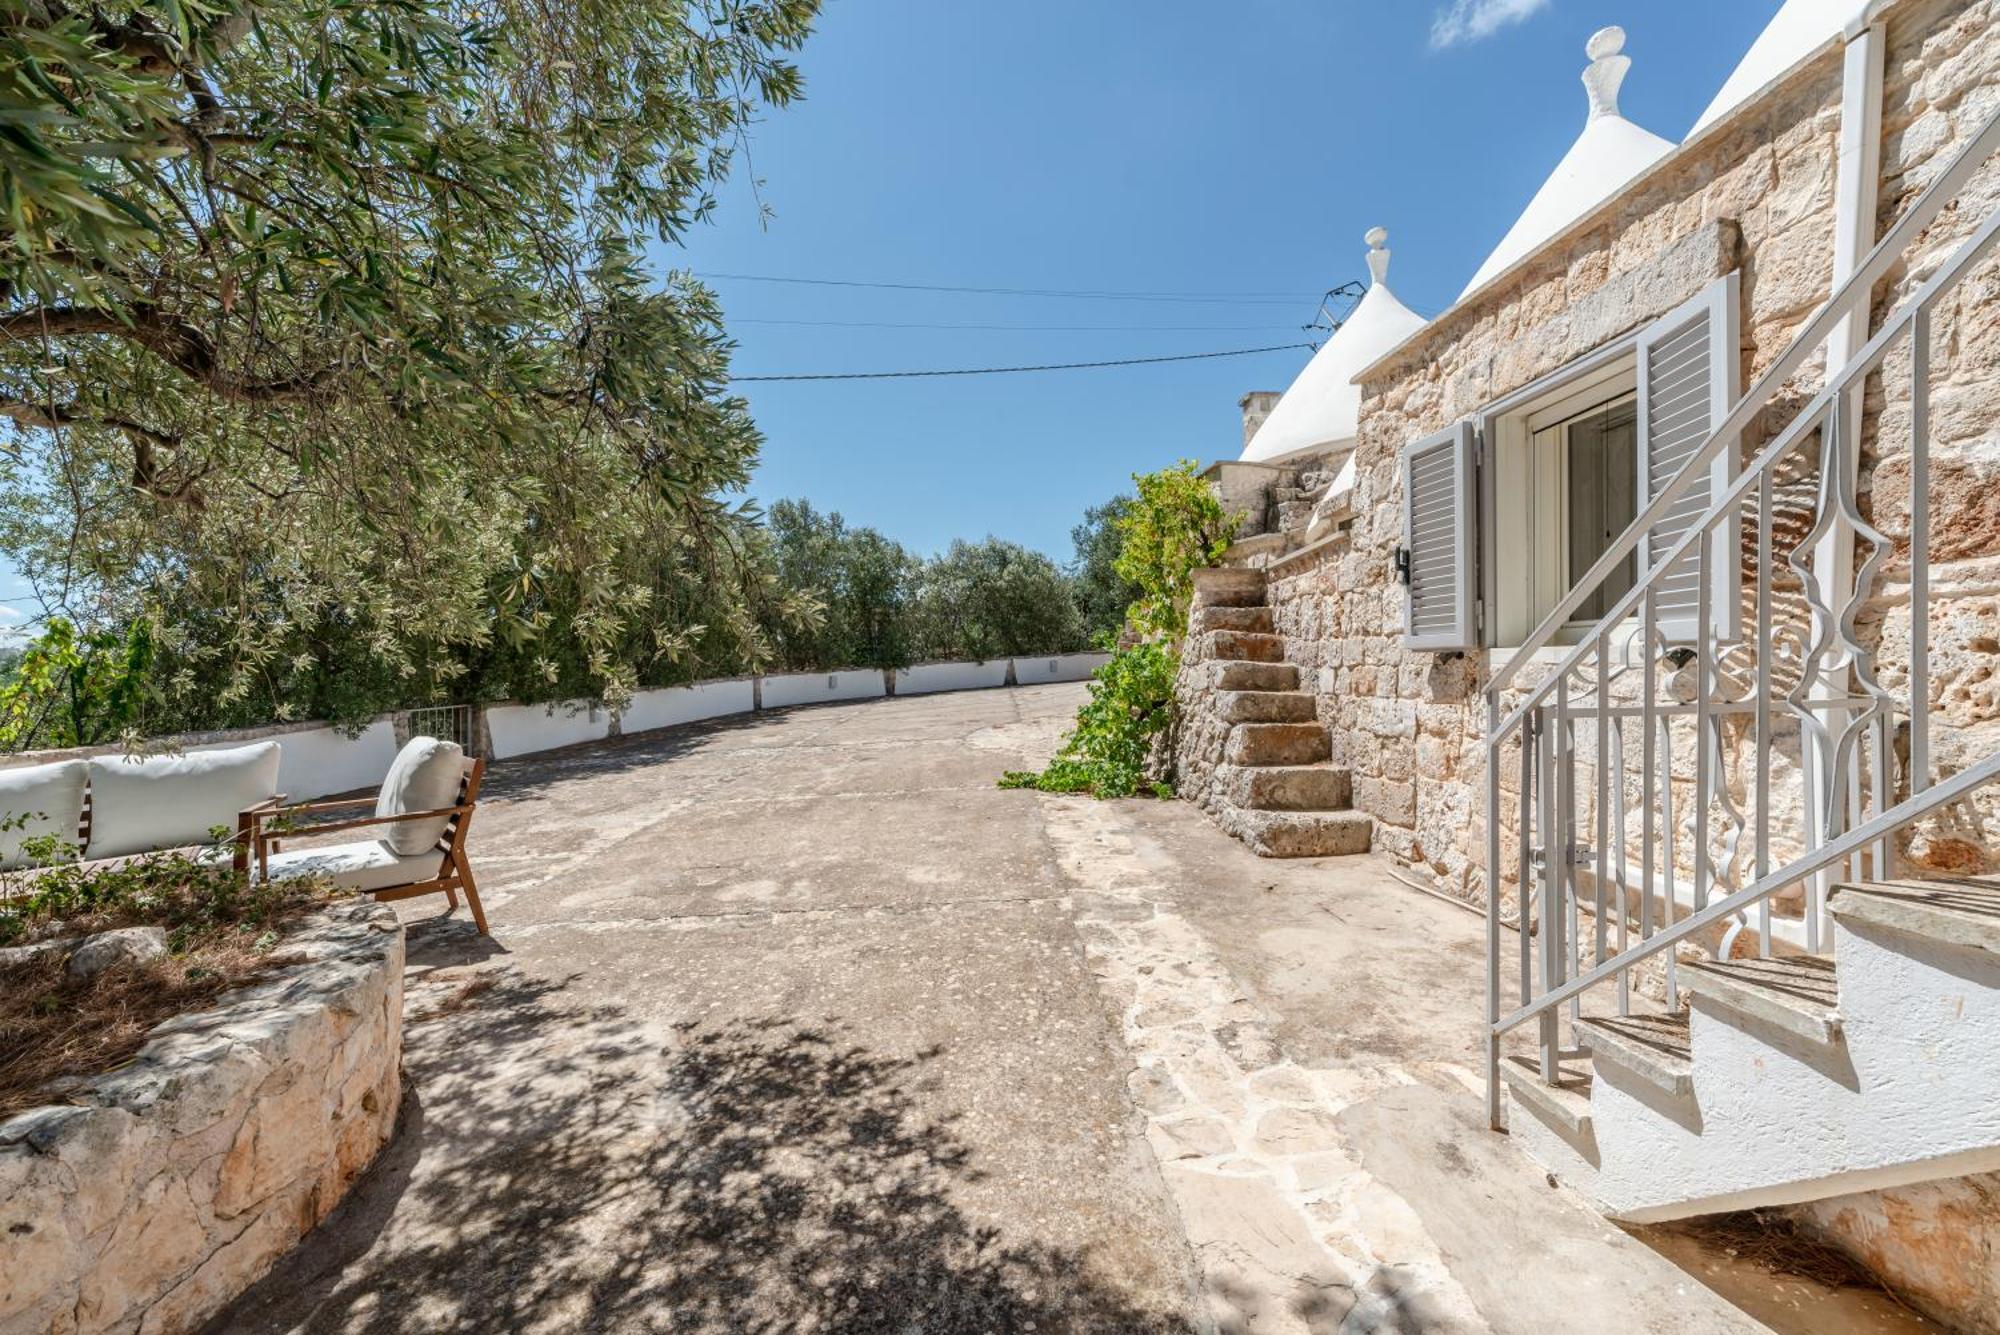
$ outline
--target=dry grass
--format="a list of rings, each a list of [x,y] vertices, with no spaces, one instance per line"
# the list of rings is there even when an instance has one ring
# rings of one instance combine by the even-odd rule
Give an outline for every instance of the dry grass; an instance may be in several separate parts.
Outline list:
[[[64,1083],[115,1068],[138,1051],[153,1027],[176,1015],[205,1006],[222,994],[290,961],[281,948],[285,930],[303,915],[341,894],[323,882],[302,880],[250,887],[230,872],[168,855],[108,870],[57,867],[29,881],[0,906],[0,939],[15,942],[73,938],[118,927],[155,924],[167,930],[171,953],[151,962],[112,967],[91,978],[73,978],[65,971],[68,949],[57,947],[0,967],[0,1119],[60,1097]]]
[[[1701,1217],[1663,1226],[1696,1238],[1708,1246],[1752,1264],[1770,1274],[1801,1278],[1828,1288],[1855,1288],[1879,1290],[1894,1296],[1882,1282],[1845,1253],[1805,1232],[1792,1219],[1775,1210],[1752,1210]]]

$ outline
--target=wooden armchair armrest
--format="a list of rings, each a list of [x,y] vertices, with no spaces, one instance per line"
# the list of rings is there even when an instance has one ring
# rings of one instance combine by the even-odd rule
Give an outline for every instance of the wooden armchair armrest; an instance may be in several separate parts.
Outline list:
[[[276,814],[285,816],[373,805],[378,800],[375,796],[361,797],[329,800],[296,804],[280,808]]]
[[[232,867],[235,871],[247,873],[251,851],[259,842],[264,820],[282,808],[285,794],[275,794],[241,810],[238,815],[237,832],[233,839]]]

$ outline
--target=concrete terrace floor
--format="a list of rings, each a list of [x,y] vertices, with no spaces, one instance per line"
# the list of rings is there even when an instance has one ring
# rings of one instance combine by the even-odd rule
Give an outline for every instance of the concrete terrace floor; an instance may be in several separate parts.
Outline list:
[[[1475,916],[1404,886],[1379,859],[1260,862],[1180,802],[1097,802],[996,789],[996,775],[1048,757],[1084,689],[1061,685],[817,707],[625,739],[493,765],[470,844],[495,934],[484,942],[438,900],[402,906],[410,926],[404,1127],[336,1216],[212,1328],[233,1331],[1055,1332],[1060,1331],[1723,1331],[1761,1328],[1658,1254],[1595,1217],[1484,1125],[1476,1072],[1484,929]]]

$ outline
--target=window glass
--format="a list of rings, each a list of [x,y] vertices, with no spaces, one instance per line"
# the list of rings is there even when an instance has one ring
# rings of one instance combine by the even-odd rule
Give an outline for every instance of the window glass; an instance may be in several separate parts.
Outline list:
[[[1560,424],[1567,487],[1566,585],[1573,589],[1636,517],[1637,404],[1629,398],[1587,412]],[[1602,618],[1633,585],[1636,567],[1635,554],[1628,554],[1621,566],[1576,611],[1572,620],[1593,623]]]

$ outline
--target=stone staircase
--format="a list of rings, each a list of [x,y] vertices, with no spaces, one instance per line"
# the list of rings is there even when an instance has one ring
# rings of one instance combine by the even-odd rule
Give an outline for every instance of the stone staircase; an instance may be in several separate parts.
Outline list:
[[[1284,640],[1274,632],[1272,609],[1265,604],[1265,574],[1259,569],[1230,568],[1197,571],[1181,694],[1184,706],[1207,716],[1194,722],[1198,733],[1223,740],[1202,803],[1228,832],[1265,857],[1317,857],[1368,852],[1372,838],[1372,820],[1352,809],[1349,771],[1330,765],[1330,734],[1318,720],[1314,694],[1301,688],[1299,668],[1284,660]]]
[[[1866,882],[1840,886],[1831,897],[1835,954],[1680,963],[1679,983],[1692,994],[1692,1009],[1673,1014],[1587,1015],[1573,1022],[1578,1051],[1564,1053],[1559,1086],[1545,1085],[1532,1063],[1514,1056],[1502,1063],[1513,1106],[1508,1127],[1535,1157],[1618,1219],[1649,1222],[1729,1210],[1780,1206],[2000,1169],[2000,893],[2000,879]]]

